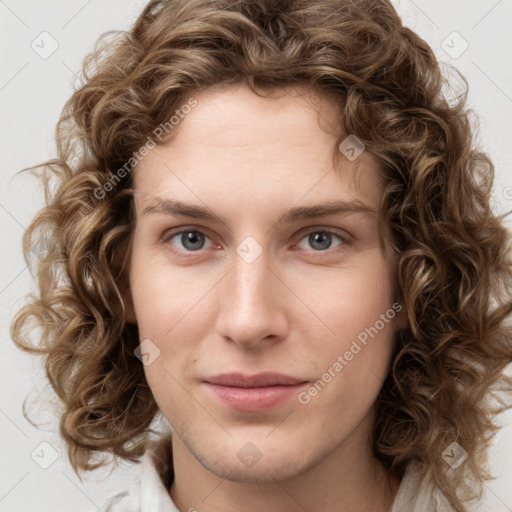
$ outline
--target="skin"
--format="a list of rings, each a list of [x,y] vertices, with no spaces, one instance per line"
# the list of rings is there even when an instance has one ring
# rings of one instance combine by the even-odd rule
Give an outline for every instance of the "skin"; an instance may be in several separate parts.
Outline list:
[[[264,371],[280,372],[314,384],[350,347],[353,340],[391,308],[395,294],[395,261],[386,259],[378,240],[377,214],[345,213],[278,224],[278,219],[292,207],[322,204],[331,200],[359,201],[376,212],[383,189],[374,157],[366,151],[353,163],[340,154],[334,169],[332,157],[339,114],[327,98],[316,98],[307,89],[291,89],[264,99],[242,85],[207,90],[193,96],[199,104],[182,120],[170,144],[153,149],[138,165],[135,176],[136,225],[133,234],[129,281],[132,300],[131,320],[138,323],[141,340],[150,339],[161,353],[144,371],[161,412],[172,427],[175,477],[169,493],[181,511],[194,508],[201,512],[322,510],[328,511],[389,511],[398,483],[390,481],[372,453],[369,437],[374,419],[374,404],[389,368],[395,331],[404,323],[401,314],[389,321],[307,405],[295,397],[276,407],[260,412],[237,412],[214,397],[202,381],[209,376],[235,371],[251,375]],[[178,200],[208,209],[224,219],[224,223],[155,211],[144,213],[158,198]],[[237,254],[237,246],[250,235],[264,251],[250,264]],[[262,458],[249,468],[236,455],[247,442],[255,446]],[[205,233],[190,246],[179,231],[189,228]],[[334,233],[325,241],[315,245],[314,234],[324,228]]]

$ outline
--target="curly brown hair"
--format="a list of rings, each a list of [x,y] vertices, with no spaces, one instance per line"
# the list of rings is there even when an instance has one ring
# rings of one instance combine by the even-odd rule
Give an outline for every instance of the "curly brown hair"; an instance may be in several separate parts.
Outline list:
[[[154,139],[157,128],[195,92],[212,86],[245,82],[258,94],[299,83],[337,100],[342,112],[341,123],[345,132],[355,134],[378,160],[385,185],[379,216],[391,227],[393,248],[398,254],[399,301],[407,311],[408,328],[397,333],[392,365],[377,401],[376,423],[373,432],[374,453],[392,475],[401,478],[409,462],[416,460],[457,511],[466,511],[466,503],[481,492],[481,482],[490,477],[486,467],[486,449],[497,428],[492,418],[506,404],[497,391],[512,389],[512,380],[502,372],[512,359],[512,332],[506,322],[512,307],[509,288],[512,274],[507,231],[489,205],[495,167],[487,155],[476,148],[467,105],[467,81],[456,100],[448,100],[442,88],[449,85],[429,45],[404,25],[388,0],[153,0],[147,5],[131,30],[105,33],[83,65],[84,82],[66,103],[57,127],[58,157],[30,169],[40,169],[48,203],[37,215],[24,236],[24,253],[29,265],[34,251],[39,295],[34,294],[12,322],[12,337],[19,347],[45,356],[47,377],[63,404],[60,426],[75,471],[91,469],[104,463],[104,453],[134,461],[142,455],[158,409],[134,351],[139,343],[137,326],[127,321],[126,306],[130,244],[133,221],[132,199],[133,173],[139,149]],[[441,454],[455,440],[469,453],[461,470],[452,470]],[[33,322],[41,328],[36,344],[24,331]]]

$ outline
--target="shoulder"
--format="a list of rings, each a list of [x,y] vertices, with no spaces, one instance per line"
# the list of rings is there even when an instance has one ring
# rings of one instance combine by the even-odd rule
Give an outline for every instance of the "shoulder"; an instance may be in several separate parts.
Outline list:
[[[130,488],[130,491],[123,492],[111,497],[108,502],[103,505],[102,510],[105,512],[141,512],[140,503],[140,496],[138,497],[133,496]]]
[[[140,466],[139,476],[127,490],[111,497],[101,509],[105,512],[179,512],[172,500],[168,491],[174,477],[172,462],[172,455],[170,439],[165,438],[150,445],[143,456]]]
[[[402,512],[406,510],[426,512],[453,512],[452,508],[445,497],[436,486],[429,481],[422,471],[420,463],[416,462],[411,462],[408,466],[397,493],[390,512]]]

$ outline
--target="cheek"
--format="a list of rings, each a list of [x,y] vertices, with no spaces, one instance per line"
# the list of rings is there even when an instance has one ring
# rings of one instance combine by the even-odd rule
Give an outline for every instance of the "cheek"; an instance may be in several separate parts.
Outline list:
[[[348,412],[346,408],[349,404],[356,409],[369,407],[374,402],[389,369],[396,327],[396,311],[393,307],[394,301],[394,288],[388,267],[382,258],[379,250],[365,252],[356,264],[333,272],[330,279],[320,280],[321,285],[314,294],[310,295],[312,308],[328,329],[323,329],[328,335],[317,338],[314,348],[310,355],[319,379],[310,396],[317,406],[324,405],[341,413]],[[309,399],[306,395],[304,401]]]
[[[329,328],[332,336],[342,344],[355,337],[366,329],[374,325],[392,306],[394,289],[389,270],[381,255],[380,251],[375,249],[362,254],[358,261],[348,267],[335,269],[330,274],[318,275],[318,279],[305,282],[301,293],[307,294],[311,308]],[[390,314],[390,322],[386,324],[386,330],[381,325],[379,330],[387,331],[389,325],[394,323]],[[311,287],[312,282],[316,283],[316,287]]]
[[[135,251],[132,256],[130,275],[130,289],[141,343],[147,343],[152,357],[152,363],[144,365],[144,371],[149,385],[160,408],[166,409],[174,403],[174,397],[178,396],[181,389],[179,383],[184,379],[176,373],[176,368],[184,369],[194,363],[194,340],[201,336],[204,326],[204,322],[191,322],[190,318],[196,317],[207,282],[204,286],[196,286],[201,280],[170,269],[160,258],[151,258],[150,255]]]
[[[130,288],[137,322],[141,338],[146,337],[158,339],[168,339],[185,324],[192,327],[190,333],[199,332],[204,324],[205,317],[203,313],[198,316],[198,311],[202,309],[205,298],[219,280],[219,276],[206,266],[202,268],[195,266],[173,268],[164,255],[158,253],[156,257],[146,251],[135,251],[132,258],[132,265],[130,271]],[[195,322],[190,322],[191,317],[195,318]]]
[[[385,284],[377,284],[368,278],[367,283],[373,283],[373,288],[369,289],[346,282],[343,291],[331,291],[331,300],[325,303],[323,320],[333,332],[326,338],[321,338],[310,353],[317,375],[317,380],[311,384],[299,398],[299,402],[305,406],[304,411],[309,411],[311,417],[316,417],[320,428],[329,431],[338,431],[343,424],[348,430],[355,427],[373,406],[382,387],[390,366],[396,327],[396,312],[393,308],[392,287]],[[372,277],[376,277],[380,274],[376,271]]]

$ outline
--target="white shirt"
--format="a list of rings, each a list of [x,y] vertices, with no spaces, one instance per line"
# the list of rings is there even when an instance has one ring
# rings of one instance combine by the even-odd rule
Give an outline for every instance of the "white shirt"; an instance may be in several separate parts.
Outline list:
[[[141,463],[139,479],[135,481],[128,491],[117,494],[101,509],[107,512],[180,512],[171,498],[168,491],[173,478],[173,473],[170,440],[166,439],[149,448],[144,455]],[[454,512],[440,491],[420,481],[419,467],[417,463],[412,463],[408,466],[396,495],[390,512]]]

